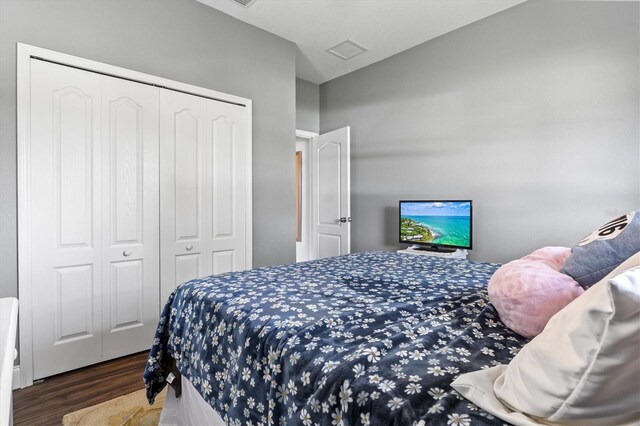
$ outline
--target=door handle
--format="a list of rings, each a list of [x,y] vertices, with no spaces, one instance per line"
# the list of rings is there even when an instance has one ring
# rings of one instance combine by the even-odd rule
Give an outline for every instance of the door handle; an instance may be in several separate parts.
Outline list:
[[[186,248],[187,251],[189,251],[193,249],[193,246],[191,244],[187,244],[185,248]]]
[[[131,251],[130,250],[126,250],[124,251],[123,252],[123,256],[127,257],[131,255]]]
[[[352,218],[350,217],[342,217],[338,220],[342,223],[352,222]]]

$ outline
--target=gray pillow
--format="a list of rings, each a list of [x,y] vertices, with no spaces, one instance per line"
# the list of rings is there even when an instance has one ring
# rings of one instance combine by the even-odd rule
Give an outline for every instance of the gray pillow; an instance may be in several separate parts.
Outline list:
[[[595,284],[621,263],[634,254],[640,251],[640,210],[631,212],[612,220],[589,235],[572,248],[572,253],[560,271],[570,276],[586,289]]]

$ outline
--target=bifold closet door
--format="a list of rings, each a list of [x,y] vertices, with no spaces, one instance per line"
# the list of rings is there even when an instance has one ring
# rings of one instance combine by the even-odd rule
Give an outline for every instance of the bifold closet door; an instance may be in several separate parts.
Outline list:
[[[246,184],[246,155],[245,144],[247,128],[245,107],[169,90],[161,89],[160,94],[160,148],[161,182],[160,218],[161,224],[161,299],[165,302],[176,286],[191,279],[245,268]]]
[[[39,378],[102,361],[101,310],[102,299],[101,282],[102,269],[101,252],[102,201],[100,195],[101,179],[101,76],[36,60],[31,60],[31,140],[30,161],[31,197],[31,220],[33,355],[34,379]]]
[[[33,345],[33,378],[38,379],[150,347],[158,315],[158,89],[73,68],[31,59],[31,95],[30,150],[26,153],[30,184],[27,197],[31,231],[28,243],[31,250]]]
[[[103,355],[104,360],[129,354],[150,348],[159,315],[159,107],[159,88],[116,78],[103,77],[102,122],[102,216],[103,230],[102,309]]]

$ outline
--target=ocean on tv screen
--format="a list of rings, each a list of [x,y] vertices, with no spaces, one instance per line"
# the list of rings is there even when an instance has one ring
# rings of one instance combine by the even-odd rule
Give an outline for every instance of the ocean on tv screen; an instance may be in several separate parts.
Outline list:
[[[470,232],[469,216],[430,216],[408,215],[401,215],[401,240],[410,243],[428,243],[467,247],[470,242],[469,230]]]

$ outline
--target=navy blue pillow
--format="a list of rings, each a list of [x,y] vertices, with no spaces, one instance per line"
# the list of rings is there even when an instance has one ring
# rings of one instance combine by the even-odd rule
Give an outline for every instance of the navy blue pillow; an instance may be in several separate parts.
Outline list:
[[[582,240],[572,249],[572,253],[568,258],[561,271],[571,277],[586,289],[595,284],[603,278],[616,267],[634,254],[640,251],[640,210],[631,212],[612,220],[598,229]]]

